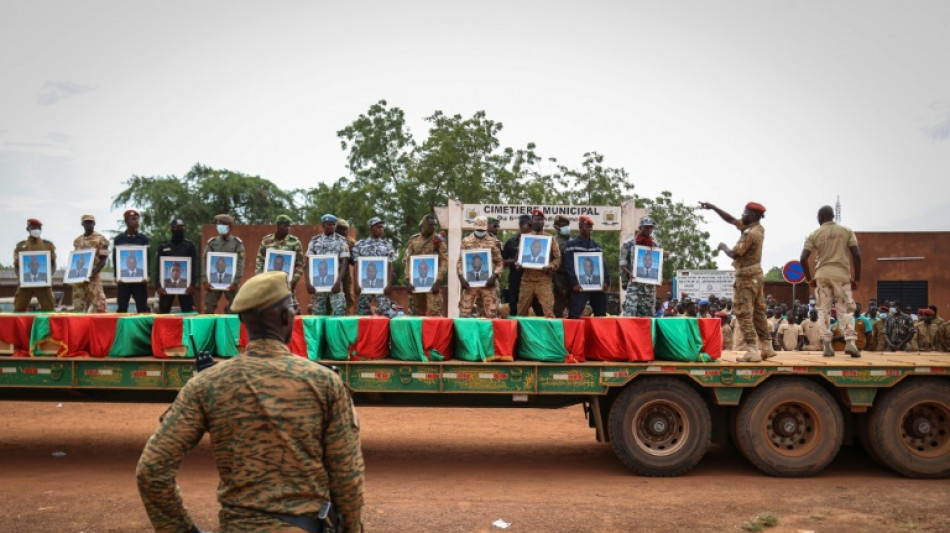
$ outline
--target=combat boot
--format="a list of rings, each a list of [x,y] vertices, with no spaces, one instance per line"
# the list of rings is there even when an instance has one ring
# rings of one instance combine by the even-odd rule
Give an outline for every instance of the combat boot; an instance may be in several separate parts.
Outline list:
[[[835,353],[832,347],[831,341],[822,341],[823,349],[823,356],[828,357],[834,357]]]
[[[849,340],[846,342],[845,353],[850,354],[852,358],[857,358],[861,357],[861,352],[856,346],[854,340]]]
[[[761,355],[758,349],[751,346],[751,344],[748,344],[748,348],[745,354],[736,358],[737,362],[761,362],[762,360]]]
[[[772,346],[770,341],[766,340],[759,340],[758,345],[762,360],[763,359],[767,359],[773,357],[777,355]]]

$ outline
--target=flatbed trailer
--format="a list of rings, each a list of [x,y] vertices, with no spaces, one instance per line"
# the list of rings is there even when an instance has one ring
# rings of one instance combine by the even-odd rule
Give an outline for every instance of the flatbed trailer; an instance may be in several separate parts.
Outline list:
[[[442,362],[406,362],[388,358],[370,361],[330,361],[352,392],[356,405],[446,407],[559,408],[581,404],[598,442],[609,442],[622,462],[640,476],[675,476],[687,472],[700,461],[713,441],[731,440],[750,462],[767,474],[778,476],[808,476],[816,474],[832,462],[842,445],[856,438],[873,458],[904,476],[923,478],[950,477],[950,353],[866,353],[860,358],[826,358],[815,352],[784,352],[763,363],[737,363],[735,352],[725,352],[720,360],[706,363],[656,361],[649,362],[556,364],[525,361],[476,363],[449,360]],[[4,357],[0,359],[0,399],[71,401],[170,402],[196,370],[193,359]]]

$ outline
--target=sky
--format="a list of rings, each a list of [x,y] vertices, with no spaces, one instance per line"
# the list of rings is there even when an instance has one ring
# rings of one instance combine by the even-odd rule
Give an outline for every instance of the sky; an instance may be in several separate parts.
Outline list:
[[[196,163],[262,176],[285,188],[306,188],[344,176],[346,157],[335,134],[381,98],[404,110],[417,141],[426,137],[425,117],[436,110],[468,116],[480,110],[503,124],[502,145],[521,147],[534,141],[540,154],[577,167],[588,150],[602,153],[608,165],[627,169],[640,196],[652,197],[668,189],[678,201],[711,201],[737,216],[749,200],[766,206],[764,268],[798,258],[804,239],[816,226],[816,209],[841,197],[842,223],[860,232],[949,230],[950,194],[950,2],[941,1],[560,1],[244,2],[13,1],[3,0],[0,13],[0,263],[10,264],[15,243],[26,237],[26,218],[42,219],[45,237],[65,253],[81,230],[80,215],[95,214],[100,231],[118,229],[123,206],[111,211],[112,199],[131,175],[182,175]],[[706,217],[711,247],[737,241],[738,232],[710,212]],[[718,257],[719,268],[730,269],[727,257]]]

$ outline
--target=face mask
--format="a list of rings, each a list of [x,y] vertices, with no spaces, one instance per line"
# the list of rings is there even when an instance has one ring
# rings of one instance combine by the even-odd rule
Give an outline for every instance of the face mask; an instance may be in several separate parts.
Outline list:
[[[42,231],[39,229],[30,229],[29,232],[30,236],[34,238],[39,238],[41,235]]]
[[[475,230],[474,233],[477,238],[482,238],[486,236],[487,232],[486,230]]]
[[[223,235],[227,234],[229,230],[229,226],[224,224],[218,224],[216,227],[219,234],[219,235]]]
[[[890,308],[890,313],[896,313],[897,309],[893,307]]]
[[[185,234],[184,230],[175,230],[171,232],[172,240],[172,241],[177,242],[181,242],[184,238],[184,234]]]
[[[561,235],[569,236],[570,232],[570,227],[568,226],[564,226],[558,229]]]

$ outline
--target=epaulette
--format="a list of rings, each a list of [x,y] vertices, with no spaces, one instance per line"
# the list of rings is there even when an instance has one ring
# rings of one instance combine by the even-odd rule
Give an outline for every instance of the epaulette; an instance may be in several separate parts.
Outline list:
[[[18,248],[25,246],[27,242],[28,241],[24,240],[17,243],[16,246]]]
[[[434,238],[434,242],[437,244],[443,242],[443,240],[440,234],[439,233],[435,233]]]
[[[234,235],[232,235],[230,236],[239,242],[243,244],[243,241],[238,237]]]
[[[411,239],[413,239],[421,235],[421,233],[415,233],[417,234],[413,234],[410,238]]]

